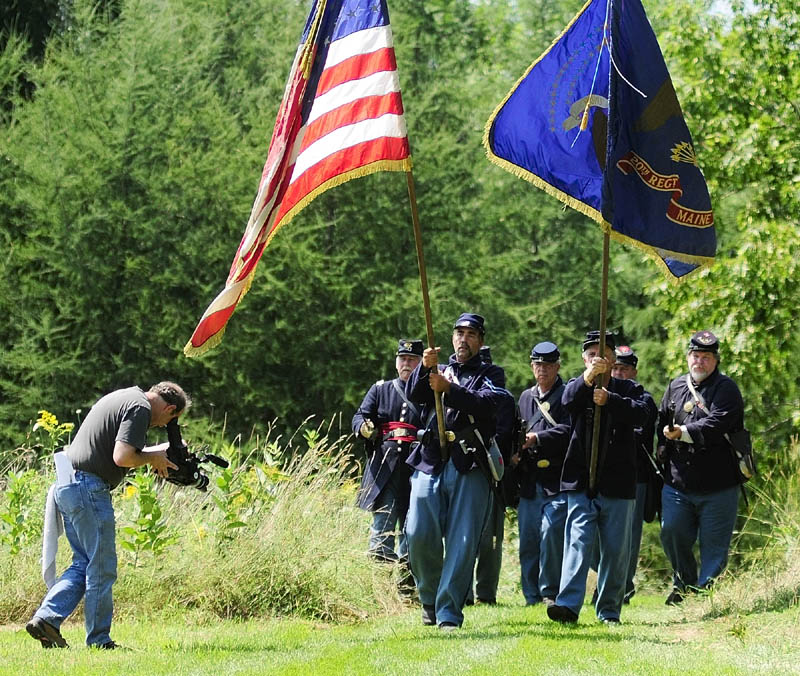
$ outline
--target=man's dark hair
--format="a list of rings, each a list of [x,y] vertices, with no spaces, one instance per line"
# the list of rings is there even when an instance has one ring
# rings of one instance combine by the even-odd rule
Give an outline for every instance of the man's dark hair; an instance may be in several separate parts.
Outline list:
[[[162,381],[152,386],[149,391],[158,395],[169,405],[174,405],[176,408],[176,413],[181,413],[191,406],[192,402],[190,398],[182,388],[174,382],[166,381]]]

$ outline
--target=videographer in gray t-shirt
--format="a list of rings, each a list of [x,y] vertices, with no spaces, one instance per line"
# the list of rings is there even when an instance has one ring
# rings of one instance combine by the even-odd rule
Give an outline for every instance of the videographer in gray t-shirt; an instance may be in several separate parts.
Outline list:
[[[115,523],[110,491],[120,483],[129,469],[150,464],[160,476],[166,477],[169,469],[178,469],[167,457],[168,442],[145,448],[146,431],[150,427],[161,427],[182,414],[192,403],[181,387],[171,382],[160,382],[145,392],[137,387],[121,389],[104,396],[91,409],[65,454],[72,466],[67,479],[61,471],[55,489],[55,502],[63,517],[65,533],[73,552],[72,564],[51,588],[26,628],[30,635],[40,641],[44,648],[68,646],[60,632],[61,623],[70,615],[85,595],[85,622],[87,646],[109,649],[120,647],[110,638],[112,611],[112,588],[116,575]]]

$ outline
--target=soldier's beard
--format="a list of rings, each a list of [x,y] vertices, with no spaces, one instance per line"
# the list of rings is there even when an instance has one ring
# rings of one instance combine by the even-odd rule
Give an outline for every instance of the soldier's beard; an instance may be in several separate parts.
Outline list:
[[[697,383],[699,383],[706,379],[710,374],[710,372],[707,372],[697,367],[691,367],[690,372],[692,379]]]
[[[456,355],[459,362],[465,362],[472,358],[475,354],[468,345],[463,344],[456,347]]]

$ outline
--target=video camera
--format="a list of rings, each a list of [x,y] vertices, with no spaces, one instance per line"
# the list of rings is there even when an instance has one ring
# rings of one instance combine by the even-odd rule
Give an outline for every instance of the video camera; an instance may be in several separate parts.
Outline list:
[[[169,444],[167,451],[167,458],[179,468],[175,470],[170,469],[168,474],[167,481],[181,486],[192,486],[202,491],[206,491],[209,481],[208,476],[203,473],[199,467],[200,463],[210,462],[222,468],[227,468],[230,464],[224,459],[212,454],[206,454],[200,457],[190,452],[187,446],[183,443],[177,418],[173,418],[166,427]]]

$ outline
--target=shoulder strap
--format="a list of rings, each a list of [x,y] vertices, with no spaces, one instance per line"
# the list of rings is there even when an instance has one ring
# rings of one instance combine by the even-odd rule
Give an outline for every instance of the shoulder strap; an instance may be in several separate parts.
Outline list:
[[[686,379],[687,385],[695,400],[696,405],[706,414],[710,413],[701,395],[696,390],[692,384],[690,374],[686,374]],[[732,442],[728,433],[724,433],[723,436],[734,451],[736,450]]]
[[[463,387],[468,390],[473,388],[492,366],[492,364],[483,364],[482,368],[474,375],[470,379]],[[453,368],[448,363],[448,365],[441,374],[451,382],[455,382],[455,384],[459,384]]]
[[[547,421],[554,427],[558,424],[557,423],[549,412],[549,405],[546,409],[540,401],[534,394],[533,399],[537,406],[539,410]]]
[[[398,383],[398,379],[392,380],[392,384],[395,389],[398,393],[403,401],[408,407],[415,415],[416,417],[421,419],[420,413],[415,405],[409,401],[405,394],[405,393]]]
[[[700,395],[692,384],[691,375],[687,373],[686,376],[686,380],[687,386],[691,393],[695,401],[695,403],[703,412],[707,414],[709,412],[705,402],[701,395]]]
[[[480,380],[492,366],[492,364],[484,364],[480,370],[472,377],[466,387],[470,389],[477,384]]]
[[[696,407],[702,411],[704,415],[707,415],[709,411],[702,396],[696,390],[692,383],[690,374],[687,373],[686,378],[686,383],[689,390],[694,400]]]

